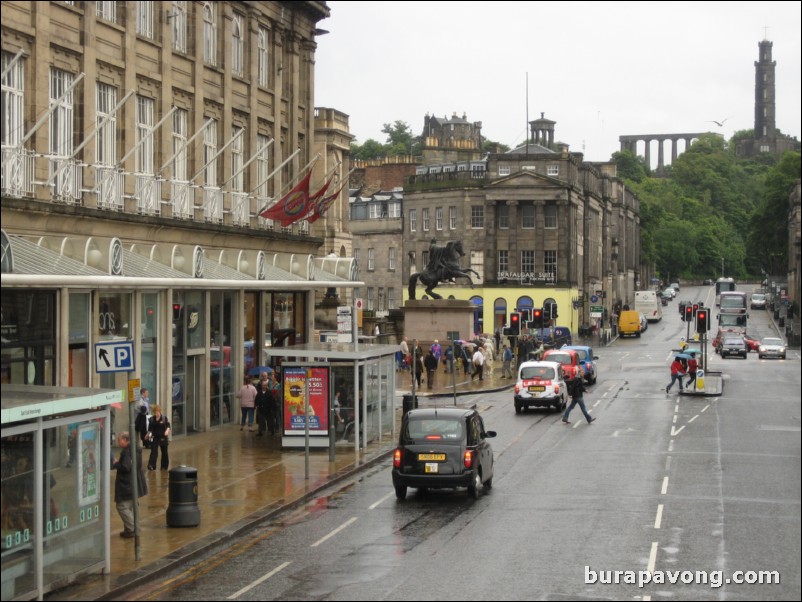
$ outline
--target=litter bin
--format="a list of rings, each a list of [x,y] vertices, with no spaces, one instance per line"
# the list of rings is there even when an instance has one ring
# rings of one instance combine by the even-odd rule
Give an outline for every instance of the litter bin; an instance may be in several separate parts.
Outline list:
[[[169,471],[169,503],[166,515],[167,527],[188,527],[200,525],[200,512],[197,502],[198,498],[197,481],[197,469],[185,466],[180,466]]]
[[[406,415],[409,411],[418,407],[418,403],[416,397],[410,394],[404,394],[402,400],[402,415]]]

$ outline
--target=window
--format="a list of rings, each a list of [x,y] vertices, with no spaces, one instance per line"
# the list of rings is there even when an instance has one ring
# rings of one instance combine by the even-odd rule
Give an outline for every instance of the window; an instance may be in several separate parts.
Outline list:
[[[509,271],[509,250],[498,250],[498,272],[505,272]]]
[[[96,1],[96,17],[109,21],[109,22],[116,23],[116,1]]]
[[[545,272],[551,275],[551,280],[556,282],[557,262],[557,250],[550,250],[548,251],[544,251],[544,272]]]
[[[232,129],[233,138],[231,147],[232,149],[232,163],[231,190],[234,192],[244,192],[244,172],[243,168],[244,160],[244,141],[243,128],[235,126]]]
[[[375,301],[375,289],[372,287],[367,287],[367,305],[366,309],[369,311],[374,311]]]
[[[232,20],[232,73],[238,76],[242,76],[244,72],[244,43],[242,31],[242,17],[239,15],[235,15]]]
[[[496,205],[497,212],[498,228],[501,229],[509,229],[509,207],[506,202],[502,202]]]
[[[392,202],[388,204],[388,214],[390,218],[401,218],[401,203],[397,202]]]
[[[480,205],[476,205],[471,207],[471,228],[476,229],[484,229],[484,207]]]
[[[375,248],[368,248],[368,256],[367,271],[375,271]]]
[[[204,18],[204,62],[213,66],[217,66],[217,40],[216,42],[217,26],[216,8],[213,3],[207,2],[203,6]]]
[[[153,26],[154,16],[153,5],[153,1],[139,1],[135,3],[137,12],[136,17],[136,34],[152,39],[154,31]]]
[[[484,251],[481,250],[477,251],[470,251],[470,265],[471,269],[475,270],[481,277],[484,273],[484,267],[483,263],[484,259]]]
[[[391,246],[388,250],[388,268],[391,272],[396,270],[396,265],[397,261],[396,256],[396,248]]]
[[[171,22],[172,40],[172,48],[180,52],[187,52],[187,0],[172,1],[172,10],[168,17]]]
[[[429,229],[430,224],[429,215],[429,208],[422,208],[422,227],[424,232],[428,232],[430,228]]]
[[[510,175],[511,171],[510,167],[506,165],[502,166],[500,165],[498,168],[498,172],[499,176],[506,176]]]
[[[416,255],[414,251],[410,251],[408,257],[409,255],[410,265],[409,263],[410,270],[410,274],[413,273],[417,271],[416,265]]]
[[[368,205],[368,215],[369,219],[380,219],[383,215],[382,208],[382,204],[377,202],[373,202]]]
[[[188,111],[184,109],[177,109],[173,114],[173,127],[172,136],[173,148],[172,150],[175,157],[173,161],[173,180],[186,181],[188,177],[187,170],[187,135]]]
[[[217,159],[213,157],[217,154],[217,122],[214,120],[209,123],[204,132],[204,155],[203,159],[205,167],[205,186],[217,186]]]
[[[382,311],[386,309],[385,304],[385,292],[384,287],[378,287],[378,297],[377,310]]]
[[[534,205],[529,203],[519,205],[521,212],[521,227],[525,229],[531,229],[535,228],[535,212]]]
[[[423,253],[422,251],[422,265],[424,266],[428,266],[430,257],[430,253],[428,251],[424,251]]]
[[[521,272],[526,272],[531,273],[535,271],[535,254],[533,250],[521,250]]]
[[[547,166],[547,175],[555,177],[559,176],[559,164],[551,164]]]
[[[97,122],[99,126],[105,120],[105,124],[98,128],[96,139],[96,164],[111,167],[117,163],[116,152],[116,116],[112,114],[117,103],[117,88],[106,84],[97,83],[96,94],[96,102]]]
[[[553,229],[557,228],[557,206],[553,204],[547,204],[544,209],[545,213],[545,229]]]
[[[760,152],[762,152],[766,153],[770,152],[770,146],[768,145],[760,145]]]
[[[137,96],[137,112],[136,139],[138,146],[136,154],[135,170],[137,173],[153,175],[154,171],[154,147],[152,134],[154,125],[154,100],[141,96]]]
[[[257,157],[256,161],[257,169],[257,181],[259,185],[257,189],[257,194],[260,199],[266,199],[268,195],[267,178],[269,174],[268,151],[268,145],[270,138],[264,134],[257,134]]]
[[[410,232],[416,232],[417,228],[417,218],[416,209],[410,209],[409,218]]]
[[[269,83],[269,65],[268,61],[269,57],[268,50],[269,52],[269,34],[268,29],[264,27],[259,27],[258,44],[258,84],[264,87],[268,87]]]
[[[360,265],[360,249],[358,248],[354,248],[353,251],[353,257],[359,268]]]
[[[74,78],[73,74],[52,67],[50,82],[50,102],[51,106],[59,100],[58,104],[50,117],[50,145],[49,150],[52,155],[67,157],[73,153],[73,92],[68,93],[59,102],[60,96],[72,85]]]
[[[392,310],[397,308],[396,295],[395,288],[391,287],[387,289],[387,295],[388,309]]]
[[[449,208],[449,226],[450,230],[456,230],[457,226],[457,209],[454,205]]]
[[[438,206],[435,210],[436,218],[435,217],[436,223],[436,227],[435,225],[437,231],[443,231],[443,208]]]
[[[2,146],[18,146],[24,134],[24,58],[19,58],[9,70],[13,57],[10,53],[2,52],[2,70],[4,74],[2,78],[2,133]]]

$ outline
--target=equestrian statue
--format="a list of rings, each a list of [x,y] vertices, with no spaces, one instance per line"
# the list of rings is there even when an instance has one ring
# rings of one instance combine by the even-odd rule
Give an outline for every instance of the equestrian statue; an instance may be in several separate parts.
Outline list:
[[[442,296],[434,292],[433,288],[442,282],[453,281],[457,278],[467,278],[472,287],[473,281],[470,276],[472,272],[478,279],[481,275],[471,268],[462,269],[459,265],[459,258],[465,255],[461,241],[450,241],[444,246],[437,246],[436,239],[432,239],[429,249],[429,261],[423,271],[410,274],[408,291],[410,300],[416,299],[416,287],[418,279],[426,286],[425,291],[432,299],[442,299]]]

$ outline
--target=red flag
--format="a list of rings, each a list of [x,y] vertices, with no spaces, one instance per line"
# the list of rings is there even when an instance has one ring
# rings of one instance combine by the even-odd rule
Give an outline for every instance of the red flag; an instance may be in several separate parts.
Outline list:
[[[339,197],[340,193],[347,183],[346,180],[337,191],[316,201],[312,209],[312,215],[307,218],[308,223],[313,223],[323,216],[328,209],[336,200]]]
[[[308,174],[290,191],[276,203],[259,214],[261,217],[280,221],[282,226],[286,227],[303,217],[310,209],[309,200],[309,182],[312,174],[311,169]]]
[[[322,201],[326,192],[333,180],[336,174],[332,174],[332,175],[329,179],[317,192],[310,196],[308,206],[310,214],[314,211],[318,203]],[[306,215],[307,221],[310,215]]]

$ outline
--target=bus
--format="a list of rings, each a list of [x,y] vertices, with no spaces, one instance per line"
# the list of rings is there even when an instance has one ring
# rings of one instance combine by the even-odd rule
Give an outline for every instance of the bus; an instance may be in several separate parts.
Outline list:
[[[719,300],[720,294],[723,292],[735,291],[736,285],[734,278],[722,277],[717,280],[715,284],[716,288],[716,306],[720,306]]]
[[[719,296],[718,304],[720,308],[721,313],[726,314],[731,314],[742,315],[747,313],[747,292],[731,291],[722,291]]]
[[[655,291],[635,291],[634,310],[644,315],[648,322],[656,322],[661,320],[662,316],[662,304]]]

